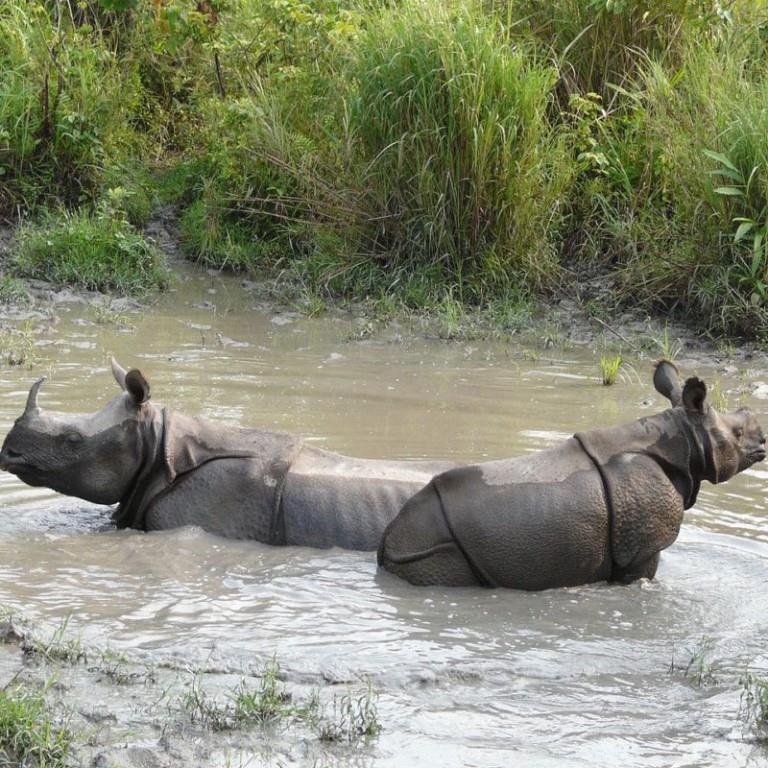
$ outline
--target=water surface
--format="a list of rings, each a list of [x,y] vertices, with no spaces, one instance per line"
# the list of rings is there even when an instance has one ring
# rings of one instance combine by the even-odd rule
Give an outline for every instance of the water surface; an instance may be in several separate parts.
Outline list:
[[[45,625],[55,626],[66,618],[85,643],[125,651],[138,657],[252,669],[276,653],[288,677],[307,681],[375,679],[383,732],[360,760],[370,766],[726,766],[766,763],[739,723],[739,674],[748,664],[764,672],[768,666],[768,529],[765,487],[768,468],[759,465],[721,487],[705,485],[674,546],[664,553],[656,580],[622,587],[596,585],[531,594],[502,590],[414,588],[376,569],[374,554],[276,547],[218,539],[193,528],[149,534],[111,529],[108,510],[25,486],[8,474],[0,474],[0,602]],[[457,343],[402,337],[393,331],[360,341],[356,320],[342,315],[310,319],[260,308],[236,280],[185,271],[175,290],[147,312],[115,318],[78,303],[62,306],[60,321],[40,334],[36,370],[0,368],[0,433],[4,434],[23,408],[28,386],[43,371],[51,374],[39,397],[44,409],[86,412],[104,403],[118,391],[107,368],[110,354],[146,373],[156,402],[219,421],[295,432],[328,449],[373,458],[445,458],[467,462],[509,456],[549,446],[579,430],[621,423],[666,407],[650,386],[650,362],[641,363],[612,389],[599,386],[595,356],[588,350],[524,350],[497,343]],[[706,637],[721,682],[701,688],[669,668],[673,659],[685,663]],[[721,379],[724,389],[741,387],[753,374],[745,371]],[[745,400],[768,426],[765,402]],[[706,368],[696,372],[711,379],[717,373]]]

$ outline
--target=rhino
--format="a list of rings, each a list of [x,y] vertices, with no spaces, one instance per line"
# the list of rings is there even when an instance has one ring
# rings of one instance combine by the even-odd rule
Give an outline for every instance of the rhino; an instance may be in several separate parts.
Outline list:
[[[300,438],[280,432],[224,426],[151,403],[149,383],[138,369],[127,371],[113,359],[112,372],[122,392],[97,413],[77,415],[46,412],[37,402],[43,378],[32,384],[23,413],[6,437],[0,452],[0,467],[29,485],[45,487],[98,504],[118,505],[113,515],[117,527],[151,531],[193,525],[224,537],[255,540],[269,544],[375,550],[384,529],[404,503],[436,474],[457,465],[452,462],[426,461],[389,461],[352,458],[313,447]]]
[[[681,387],[677,368],[667,360],[658,362],[654,374],[654,387],[672,403],[670,410],[620,426],[579,432],[556,447],[521,457],[454,468],[438,475],[409,500],[384,532],[377,554],[379,566],[416,585],[507,587],[529,591],[604,581],[628,583],[640,578],[654,578],[661,552],[677,539],[684,511],[694,505],[702,480],[720,484],[766,457],[764,432],[748,409],[721,416],[708,404],[706,383],[693,376]]]

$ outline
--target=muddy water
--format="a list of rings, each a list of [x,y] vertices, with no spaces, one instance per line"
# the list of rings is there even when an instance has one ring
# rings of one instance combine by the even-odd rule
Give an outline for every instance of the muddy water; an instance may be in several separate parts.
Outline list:
[[[54,627],[70,615],[69,628],[88,646],[121,650],[133,658],[234,671],[252,670],[276,654],[288,679],[311,684],[374,678],[383,733],[372,745],[333,760],[365,766],[737,766],[767,762],[739,721],[739,675],[747,664],[764,672],[768,666],[768,529],[765,486],[768,469],[759,466],[721,487],[705,485],[674,546],[664,554],[657,579],[623,588],[598,585],[533,594],[504,591],[416,589],[376,570],[373,554],[286,548],[216,539],[192,528],[149,535],[110,529],[108,510],[24,486],[7,474],[0,475],[0,602],[41,625]],[[449,343],[403,337],[394,330],[362,340],[359,323],[348,317],[303,318],[258,307],[237,280],[185,272],[174,291],[149,311],[111,316],[79,303],[61,305],[59,322],[40,333],[36,371],[0,368],[0,432],[4,434],[21,410],[31,380],[50,368],[50,378],[40,394],[44,408],[90,412],[117,391],[106,366],[110,353],[149,375],[155,400],[187,412],[227,422],[294,431],[328,449],[375,458],[442,457],[469,462],[544,448],[580,429],[623,422],[665,407],[649,386],[646,362],[612,389],[597,384],[595,359],[589,350],[534,352],[488,343]],[[668,668],[673,660],[684,665],[705,640],[719,682],[700,687]],[[240,764],[280,764],[312,759],[289,751],[281,760],[241,751]],[[761,373],[744,371],[722,379],[723,388],[737,388]],[[145,746],[159,739],[133,722],[128,733],[139,733]],[[768,425],[766,401],[746,400]],[[184,764],[166,756],[156,764]]]

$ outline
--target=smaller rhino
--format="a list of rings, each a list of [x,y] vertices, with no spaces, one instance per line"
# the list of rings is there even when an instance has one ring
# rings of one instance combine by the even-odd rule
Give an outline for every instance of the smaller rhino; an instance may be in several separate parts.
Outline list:
[[[721,416],[706,401],[706,385],[697,378],[689,378],[681,389],[675,365],[663,360],[655,368],[654,385],[674,406],[659,414],[621,426],[578,433],[557,447],[522,457],[451,469],[439,475],[407,502],[384,533],[378,552],[378,565],[416,585],[504,587],[527,590],[572,586],[604,580],[624,583],[655,575],[660,552],[676,540],[685,510],[694,505],[702,480],[720,484],[766,457],[764,432],[747,408]]]
[[[207,420],[190,417],[150,402],[150,385],[139,370],[126,371],[113,359],[111,370],[122,392],[97,413],[76,415],[45,412],[37,403],[43,378],[31,387],[25,410],[5,439],[0,454],[0,466],[31,486],[42,486],[99,504],[118,504],[114,517],[117,527],[157,531],[191,524],[227,538],[252,539],[266,543],[368,550],[377,548],[382,532],[404,503],[436,474],[456,465],[452,462],[370,460],[351,458],[307,445],[302,439],[285,433],[219,425]]]

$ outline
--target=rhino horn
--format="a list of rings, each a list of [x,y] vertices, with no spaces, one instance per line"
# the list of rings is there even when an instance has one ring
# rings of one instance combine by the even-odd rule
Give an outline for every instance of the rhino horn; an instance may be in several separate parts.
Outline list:
[[[113,356],[111,359],[111,366],[114,378],[122,390],[126,391],[126,380],[127,372],[117,361]]]
[[[683,405],[683,391],[679,379],[679,372],[676,366],[670,361],[666,359],[661,359],[656,363],[653,378],[654,386],[656,390],[670,401],[673,407],[677,407]]]
[[[37,400],[39,390],[46,378],[42,377],[35,382],[32,386],[29,393],[24,413],[24,416],[39,412],[39,408]]]

